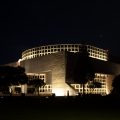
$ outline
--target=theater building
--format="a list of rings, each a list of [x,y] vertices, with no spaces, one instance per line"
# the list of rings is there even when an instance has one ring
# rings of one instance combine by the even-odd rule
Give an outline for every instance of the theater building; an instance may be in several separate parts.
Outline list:
[[[81,48],[84,45],[80,44],[58,44],[54,45],[49,45],[37,47],[32,48],[22,52],[22,57],[18,62],[19,65],[25,68],[27,74],[29,78],[38,78],[43,80],[47,84],[39,89],[40,94],[50,94],[54,93],[57,96],[68,96],[66,95],[74,96],[79,94],[77,93],[83,93],[82,85],[77,82],[74,81],[72,75],[72,71],[74,71],[74,63],[75,53],[80,52]],[[89,56],[91,59],[95,72],[95,76],[94,80],[100,82],[101,82],[101,88],[94,88],[92,91],[93,94],[99,94],[104,95],[109,94],[112,88],[111,85],[112,81],[116,75],[120,74],[120,65],[115,63],[110,62],[108,56],[108,50],[106,50],[96,47],[89,45],[85,45],[89,54]],[[89,83],[86,83],[85,88],[85,93],[90,95],[91,91],[91,90],[88,86]],[[30,89],[29,86],[24,86],[27,87],[24,92],[27,94],[27,89]]]
[[[40,94],[53,94],[53,93],[57,96],[68,96],[66,95],[74,96],[80,94],[78,93],[83,93],[82,85],[77,82],[73,79],[73,75],[75,60],[74,61],[75,55],[75,54],[81,50],[82,44],[58,44],[54,45],[48,45],[44,46],[36,47],[23,51],[22,56],[22,57],[17,63],[17,65],[19,65],[25,68],[25,71],[29,78],[29,79],[34,78],[38,78],[43,80],[47,84],[39,89]],[[89,95],[92,91],[92,94],[99,94],[104,95],[109,94],[112,88],[111,85],[112,81],[116,75],[120,74],[120,65],[109,61],[108,54],[108,50],[106,50],[93,46],[89,45],[85,45],[88,53],[91,60],[92,65],[95,71],[95,76],[94,80],[99,82],[101,83],[101,87],[99,88],[95,88],[91,90],[88,86],[89,82],[85,84],[85,93]],[[30,86],[25,85],[24,88],[24,93],[28,94],[28,89],[30,89]]]

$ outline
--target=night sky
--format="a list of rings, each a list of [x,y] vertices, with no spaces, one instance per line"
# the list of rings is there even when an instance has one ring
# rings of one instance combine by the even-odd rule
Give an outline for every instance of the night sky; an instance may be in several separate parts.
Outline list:
[[[111,2],[107,2],[100,0],[89,0],[89,2],[85,0],[79,0],[79,2],[63,2],[60,0],[55,0],[58,2],[53,2],[44,0],[40,0],[40,2],[35,2],[35,0],[27,2],[21,2],[21,0],[11,1],[7,2],[5,1],[0,4],[0,64],[12,62],[18,60],[21,56],[21,52],[29,48],[42,45],[60,43],[80,43],[84,41],[85,43],[97,46],[109,50],[113,55],[120,56],[120,10],[119,3]]]

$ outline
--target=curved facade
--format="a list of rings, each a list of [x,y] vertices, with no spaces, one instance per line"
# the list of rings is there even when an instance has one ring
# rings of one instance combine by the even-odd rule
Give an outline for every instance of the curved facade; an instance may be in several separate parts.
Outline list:
[[[59,44],[55,45],[49,45],[43,46],[32,48],[27,50],[22,53],[22,60],[25,60],[34,58],[50,54],[59,52],[66,51],[75,53],[80,51],[82,46],[82,44]],[[99,59],[105,61],[109,60],[108,59],[108,51],[106,50],[104,50],[100,48],[95,47],[90,45],[86,45],[87,49],[88,53],[89,51],[89,56],[93,58]]]
[[[64,96],[71,95],[73,96],[83,92],[82,89],[82,85],[79,84],[74,82],[73,83],[69,83],[69,79],[71,79],[71,81],[74,81],[71,75],[68,74],[72,74],[69,71],[70,68],[70,71],[75,71],[73,70],[74,66],[74,62],[75,53],[80,51],[82,47],[82,44],[59,44],[55,45],[49,45],[32,48],[27,50],[22,53],[22,57],[19,63],[22,67],[24,67],[29,78],[37,78],[37,77],[44,80],[46,84],[47,85],[39,89],[41,94],[44,94],[49,93],[47,94],[55,93],[56,96]],[[96,71],[95,76],[95,81],[101,82],[102,85],[101,88],[95,88],[95,89],[91,91],[91,90],[92,89],[88,88],[89,81],[85,86],[85,93],[88,94],[92,92],[94,94],[100,94],[105,95],[110,93],[111,87],[111,82],[114,77],[114,73],[119,73],[119,67],[120,66],[109,63],[108,58],[108,51],[100,48],[89,45],[85,45],[89,54],[89,56],[92,60]],[[114,70],[111,69],[114,68]],[[114,71],[118,70],[117,71],[117,72]],[[66,77],[69,76],[69,78]]]

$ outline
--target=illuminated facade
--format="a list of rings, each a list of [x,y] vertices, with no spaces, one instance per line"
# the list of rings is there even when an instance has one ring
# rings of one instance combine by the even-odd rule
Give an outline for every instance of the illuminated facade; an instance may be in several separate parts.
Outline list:
[[[21,66],[25,68],[25,71],[29,78],[29,80],[35,78],[43,80],[46,84],[46,85],[39,88],[39,95],[52,95],[53,93],[57,96],[75,96],[83,93],[83,89],[81,84],[78,83],[80,82],[75,82],[73,77],[74,73],[74,65],[76,61],[75,62],[75,57],[78,52],[80,52],[83,45],[81,44],[58,44],[56,45],[49,45],[32,48],[27,50],[22,53],[22,58],[18,60],[17,65]],[[91,59],[91,62],[95,72],[95,76],[94,81],[99,82],[101,83],[101,87],[93,89],[89,87],[90,81],[88,81],[85,85],[84,93],[88,94],[99,94],[104,95],[109,94],[112,88],[111,86],[112,82],[112,81],[116,75],[120,74],[120,65],[115,63],[110,62],[108,56],[108,50],[104,50],[90,45],[85,45],[89,54],[89,58]],[[30,95],[31,92],[33,88],[33,86],[27,85],[21,85],[16,87],[21,88],[21,92],[27,94],[25,95]],[[11,91],[15,91],[16,86],[11,86]],[[17,66],[12,64],[8,64],[8,65],[13,66]]]
[[[68,96],[66,95],[74,96],[79,94],[77,93],[83,93],[82,85],[74,82],[70,84],[67,82],[68,80],[67,76],[70,74],[67,69],[67,66],[71,66],[71,70],[73,66],[72,63],[68,65],[67,64],[68,61],[71,61],[71,59],[67,58],[68,53],[71,53],[71,56],[81,50],[82,44],[59,44],[55,45],[49,45],[32,48],[27,50],[22,53],[22,58],[18,61],[18,65],[24,67],[29,78],[29,79],[34,78],[38,78],[43,80],[47,84],[43,87],[39,88],[40,95],[41,94],[53,94],[53,93],[57,96]],[[102,84],[101,88],[96,88],[92,89],[88,87],[89,81],[85,86],[85,93],[88,94],[92,93],[93,94],[98,94],[105,95],[110,93],[112,81],[115,76],[116,75],[120,73],[120,66],[109,62],[108,59],[108,50],[104,50],[90,45],[86,45],[87,50],[89,54],[89,56],[92,60],[96,71],[94,80],[101,83]],[[31,86],[25,86],[28,88],[24,89],[27,91],[25,93],[29,94],[28,89],[31,89]],[[74,57],[71,58],[74,59]]]
[[[22,53],[22,60],[25,60],[34,58],[50,54],[59,52],[64,51],[75,52],[73,53],[79,52],[81,47],[82,47],[82,44],[61,44],[57,45],[50,45],[37,47],[30,49],[27,50]],[[106,61],[108,60],[108,56],[107,52],[109,51],[101,49],[93,46],[87,45],[86,44],[87,48],[88,53],[89,51],[89,56],[93,58],[94,58]]]

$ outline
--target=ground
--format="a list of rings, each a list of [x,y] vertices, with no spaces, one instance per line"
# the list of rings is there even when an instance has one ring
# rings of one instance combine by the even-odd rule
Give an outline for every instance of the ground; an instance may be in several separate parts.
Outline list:
[[[57,98],[37,97],[10,97],[2,98],[1,96],[0,101],[0,120],[81,120],[90,120],[88,119],[97,120],[119,120],[120,118],[119,110],[120,106],[119,100],[114,101],[110,98],[98,97],[85,97],[83,98],[79,97],[75,98],[73,97],[65,98],[61,97]],[[109,102],[108,100],[109,98]]]

